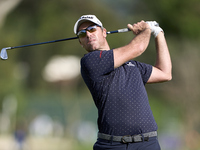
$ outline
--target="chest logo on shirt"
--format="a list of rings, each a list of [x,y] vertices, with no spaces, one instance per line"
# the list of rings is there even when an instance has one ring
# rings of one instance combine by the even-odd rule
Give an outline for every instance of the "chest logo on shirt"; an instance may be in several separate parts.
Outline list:
[[[134,63],[133,65],[132,62],[127,63],[128,67],[129,66],[135,67]]]

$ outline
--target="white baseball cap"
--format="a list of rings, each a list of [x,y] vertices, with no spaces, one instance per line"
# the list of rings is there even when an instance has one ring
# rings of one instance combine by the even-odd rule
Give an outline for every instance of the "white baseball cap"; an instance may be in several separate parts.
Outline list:
[[[85,22],[88,21],[92,22],[100,26],[101,27],[103,27],[103,25],[99,19],[94,15],[84,15],[82,16],[81,16],[75,24],[74,27],[74,33],[77,34],[77,31],[80,25]]]

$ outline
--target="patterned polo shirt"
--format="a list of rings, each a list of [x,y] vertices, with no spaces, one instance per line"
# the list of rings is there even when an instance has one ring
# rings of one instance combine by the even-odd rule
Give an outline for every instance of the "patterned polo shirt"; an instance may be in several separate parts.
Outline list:
[[[100,133],[103,133],[117,136],[132,135],[138,134],[145,133],[157,130],[157,125],[155,121],[150,107],[146,90],[145,85],[149,78],[151,74],[152,70],[152,66],[147,64],[136,61],[130,61],[117,68],[114,68],[114,62],[113,49],[108,51],[94,51],[87,54],[81,59],[81,74],[86,84],[90,91],[93,98],[95,104],[98,110],[98,128]]]

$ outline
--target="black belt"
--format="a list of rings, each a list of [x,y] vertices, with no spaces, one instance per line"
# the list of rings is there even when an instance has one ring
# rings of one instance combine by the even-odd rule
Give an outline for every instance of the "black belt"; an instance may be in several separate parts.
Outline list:
[[[116,142],[129,143],[133,143],[145,141],[148,141],[150,137],[156,137],[157,135],[157,131],[152,131],[154,132],[150,132],[142,134],[135,135],[131,136],[132,135],[120,136],[114,136],[102,133],[98,133],[98,138],[106,140],[111,140]]]

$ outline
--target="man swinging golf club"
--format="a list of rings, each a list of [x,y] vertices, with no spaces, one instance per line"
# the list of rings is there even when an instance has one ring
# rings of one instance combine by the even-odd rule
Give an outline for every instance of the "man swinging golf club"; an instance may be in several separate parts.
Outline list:
[[[99,132],[97,141],[94,145],[94,150],[138,150],[136,149],[145,150],[159,150],[160,148],[157,138],[157,125],[155,121],[149,104],[145,86],[146,83],[154,83],[167,81],[171,80],[172,76],[171,72],[172,66],[167,44],[165,39],[163,30],[158,26],[157,22],[153,21],[146,22],[142,21],[132,25],[128,23],[128,28],[136,35],[127,45],[114,49],[110,49],[109,45],[106,39],[106,30],[100,20],[94,15],[84,15],[75,23],[74,30],[75,34],[79,37],[79,41],[83,48],[85,48],[88,52],[81,60],[81,73],[84,80],[91,93],[96,106],[98,110],[98,126]],[[147,49],[152,32],[153,36],[154,34],[157,54],[155,66],[132,60],[140,55]]]

